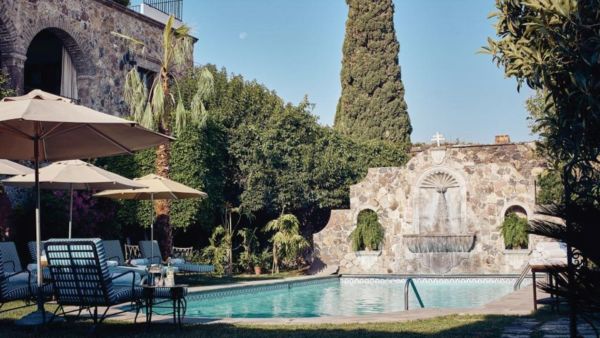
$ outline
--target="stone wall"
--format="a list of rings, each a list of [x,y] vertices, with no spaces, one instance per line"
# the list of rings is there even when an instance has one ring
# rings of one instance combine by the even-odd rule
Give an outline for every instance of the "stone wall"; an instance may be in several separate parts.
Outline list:
[[[125,71],[122,64],[123,58],[128,49],[127,43],[110,33],[114,31],[134,37],[145,42],[145,54],[136,58],[139,66],[154,71],[159,71],[158,58],[164,25],[145,16],[130,10],[109,0],[2,0],[0,4],[0,66],[10,75],[13,86],[22,94],[24,77],[24,68],[28,47],[35,36],[40,32],[47,29],[56,35],[63,43],[74,63],[77,71],[78,93],[81,104],[110,114],[124,115],[127,111],[122,98]]]
[[[403,167],[385,168],[370,168],[365,179],[350,188],[350,210],[333,210],[329,222],[322,231],[314,235],[315,252],[325,264],[339,265],[342,273],[456,274],[463,273],[518,273],[529,254],[529,250],[506,250],[499,228],[509,207],[521,207],[529,218],[535,217],[535,178],[545,167],[543,161],[536,156],[534,143],[469,146],[453,146],[428,149],[418,153]],[[377,212],[379,219],[385,230],[385,238],[382,250],[375,252],[354,252],[351,247],[350,234],[355,227],[358,213],[364,209],[371,209]],[[432,211],[442,201],[447,209],[446,229],[432,231],[430,225],[436,221]],[[430,190],[432,184],[446,184],[447,188]],[[530,237],[530,249],[540,239]],[[446,198],[440,202],[437,195],[443,191]]]

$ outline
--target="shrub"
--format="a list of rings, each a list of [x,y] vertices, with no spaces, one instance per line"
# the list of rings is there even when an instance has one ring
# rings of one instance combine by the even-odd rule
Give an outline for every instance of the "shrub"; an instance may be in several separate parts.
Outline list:
[[[505,218],[500,229],[504,239],[505,247],[508,249],[523,249],[528,247],[528,233],[529,227],[527,219],[524,217],[519,216],[515,213],[508,213]]]
[[[379,223],[377,214],[372,210],[366,209],[359,212],[357,219],[357,227],[351,234],[353,250],[357,251],[364,250],[378,250],[384,238],[384,230],[381,224]]]

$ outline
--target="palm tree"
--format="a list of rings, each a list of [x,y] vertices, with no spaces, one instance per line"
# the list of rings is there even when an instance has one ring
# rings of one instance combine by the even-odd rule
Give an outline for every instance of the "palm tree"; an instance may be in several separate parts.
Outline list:
[[[145,127],[169,135],[175,135],[187,126],[188,122],[197,123],[203,123],[206,119],[207,113],[204,103],[214,92],[214,80],[211,72],[204,67],[198,76],[197,88],[190,105],[190,109],[185,108],[178,85],[178,81],[184,73],[193,65],[191,57],[193,46],[193,38],[189,35],[190,31],[189,27],[183,25],[178,28],[173,28],[174,19],[171,15],[166,24],[163,33],[162,54],[154,56],[160,60],[160,70],[148,88],[141,78],[137,66],[133,66],[127,74],[124,89],[124,98],[129,106],[131,117]],[[165,200],[156,200],[154,206],[157,219],[163,220],[161,225],[164,235],[161,244],[163,252],[171,252],[172,244],[172,231],[170,222],[168,217],[170,210],[169,202]],[[156,159],[155,166],[156,174],[163,177],[169,177],[169,172],[171,155],[169,144],[162,144],[156,150]],[[145,52],[144,43],[134,38],[119,33],[113,32],[115,36],[125,39],[132,46],[141,53]]]
[[[302,250],[310,245],[300,233],[300,223],[294,215],[290,214],[283,214],[278,218],[267,223],[263,231],[275,231],[275,233],[272,237],[271,240],[273,244],[273,273],[279,273],[279,259],[283,258],[286,262],[295,261]]]

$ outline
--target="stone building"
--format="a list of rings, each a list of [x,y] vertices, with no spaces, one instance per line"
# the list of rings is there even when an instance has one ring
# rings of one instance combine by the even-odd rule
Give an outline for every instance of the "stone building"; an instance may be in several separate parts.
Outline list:
[[[530,252],[530,249],[507,250],[499,229],[507,213],[514,212],[528,218],[535,217],[536,176],[545,168],[544,162],[536,156],[534,143],[504,143],[488,145],[462,145],[436,146],[416,152],[404,167],[370,168],[364,180],[350,188],[350,210],[333,210],[329,221],[325,228],[314,236],[315,254],[327,265],[339,265],[341,273],[447,274],[500,273],[519,273]],[[354,252],[351,245],[351,233],[356,226],[358,213],[366,209],[374,210],[386,233],[381,250]],[[538,239],[530,235],[529,248],[533,247]]]
[[[130,65],[135,61],[143,74],[149,80],[159,69],[159,53],[164,23],[108,0],[2,0],[0,4],[0,67],[10,76],[12,85],[21,94],[37,88],[68,97],[78,99],[80,104],[111,114],[122,114],[127,111],[122,98],[125,72]],[[143,54],[137,53],[134,60],[129,52],[130,45],[124,40],[111,33],[116,32],[130,36],[142,41],[146,46]]]

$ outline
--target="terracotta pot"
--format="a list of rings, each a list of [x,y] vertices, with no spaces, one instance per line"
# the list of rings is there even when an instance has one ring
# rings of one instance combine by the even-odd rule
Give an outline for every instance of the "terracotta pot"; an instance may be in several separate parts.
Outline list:
[[[261,266],[254,266],[254,269],[255,275],[261,275],[262,271],[262,270]]]

